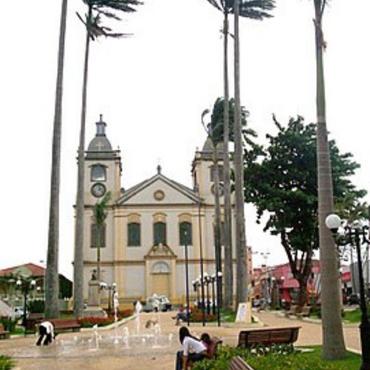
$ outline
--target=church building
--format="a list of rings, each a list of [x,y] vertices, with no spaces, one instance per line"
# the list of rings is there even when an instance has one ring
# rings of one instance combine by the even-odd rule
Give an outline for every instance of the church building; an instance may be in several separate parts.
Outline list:
[[[84,276],[84,298],[88,296],[88,282],[97,266],[96,229],[93,214],[93,207],[108,191],[111,193],[105,225],[101,230],[101,280],[109,285],[116,283],[120,304],[127,304],[139,299],[144,300],[154,294],[166,295],[172,303],[185,303],[185,248],[188,249],[189,283],[191,294],[196,296],[191,283],[200,276],[200,259],[203,255],[204,271],[212,275],[215,271],[214,233],[213,229],[215,212],[212,152],[212,145],[208,138],[201,150],[196,150],[192,163],[191,172],[193,188],[190,188],[165,176],[159,165],[152,176],[127,189],[122,189],[121,180],[124,175],[120,150],[114,150],[106,135],[106,124],[100,116],[100,121],[96,123],[96,134],[89,144],[85,156],[85,185]],[[222,179],[222,150],[218,150],[220,178]]]

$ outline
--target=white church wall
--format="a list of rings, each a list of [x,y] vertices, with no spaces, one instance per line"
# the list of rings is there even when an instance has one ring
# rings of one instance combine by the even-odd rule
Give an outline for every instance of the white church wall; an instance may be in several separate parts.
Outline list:
[[[124,276],[127,278],[123,280],[124,288],[126,297],[139,297],[146,298],[145,293],[146,295],[145,288],[145,266],[144,265],[140,266],[124,266]]]

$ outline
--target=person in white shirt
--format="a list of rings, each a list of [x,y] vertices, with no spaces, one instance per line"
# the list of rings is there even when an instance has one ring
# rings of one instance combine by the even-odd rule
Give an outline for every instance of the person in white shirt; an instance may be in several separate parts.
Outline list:
[[[39,326],[39,336],[38,340],[36,344],[38,346],[40,346],[43,341],[43,343],[43,345],[47,345],[52,342],[55,337],[54,330],[54,324],[48,321],[43,321]],[[44,343],[43,340],[44,338],[45,338]]]
[[[181,327],[179,333],[179,339],[182,346],[182,351],[177,351],[176,364],[176,370],[186,370],[189,361],[193,363],[194,362],[203,360],[206,356],[207,347],[199,340],[191,335],[187,327]]]

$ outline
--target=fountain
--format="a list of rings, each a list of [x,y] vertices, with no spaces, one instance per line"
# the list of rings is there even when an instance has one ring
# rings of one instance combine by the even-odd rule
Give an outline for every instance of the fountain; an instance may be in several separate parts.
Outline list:
[[[139,335],[140,331],[141,324],[140,319],[140,314],[142,310],[142,303],[141,305],[140,301],[137,301],[135,305],[135,311],[136,319],[135,317],[136,323],[136,334]]]

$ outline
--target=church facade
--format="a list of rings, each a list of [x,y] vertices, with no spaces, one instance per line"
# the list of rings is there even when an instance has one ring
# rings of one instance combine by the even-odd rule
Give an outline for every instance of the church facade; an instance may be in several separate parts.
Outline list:
[[[85,153],[85,208],[84,241],[84,298],[88,296],[88,282],[97,266],[96,227],[93,215],[93,207],[107,192],[111,193],[105,224],[101,231],[101,280],[109,285],[116,283],[120,304],[127,304],[139,299],[144,300],[154,294],[166,295],[172,303],[185,303],[185,247],[188,251],[189,280],[190,292],[195,296],[191,282],[199,277],[201,256],[203,257],[204,271],[212,275],[215,271],[214,234],[213,229],[215,212],[212,152],[212,144],[207,139],[202,150],[196,150],[193,160],[191,172],[193,188],[185,186],[165,176],[159,165],[153,176],[124,191],[121,186],[122,166],[120,150],[113,150],[111,144],[106,135],[106,124],[100,116],[100,121],[96,123],[96,135],[91,141]],[[218,151],[219,171],[222,172],[222,151]]]

